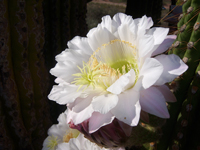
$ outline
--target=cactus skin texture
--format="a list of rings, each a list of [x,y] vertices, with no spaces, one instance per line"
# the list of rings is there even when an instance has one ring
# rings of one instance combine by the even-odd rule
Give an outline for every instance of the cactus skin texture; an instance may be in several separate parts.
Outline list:
[[[179,56],[189,67],[187,71],[181,76],[171,83],[171,87],[175,85],[176,89],[174,93],[177,99],[177,103],[170,104],[170,102],[168,106],[170,114],[170,118],[162,128],[163,132],[163,136],[160,140],[157,145],[157,150],[185,150],[187,149],[194,150],[198,149],[200,145],[198,137],[194,128],[198,129],[197,128],[196,124],[200,124],[198,123],[199,118],[200,101],[199,103],[200,93],[199,89],[200,87],[200,68],[199,64],[200,58],[200,27],[199,29],[200,21],[200,0],[189,0],[185,1],[178,1],[177,4],[182,4],[182,13],[180,19],[177,25],[178,28],[177,33],[177,38],[170,49],[168,54],[175,54]],[[190,144],[192,141],[193,145]]]
[[[1,0],[0,3],[0,149],[5,150],[41,150],[43,141],[47,136],[47,130],[57,118],[60,112],[56,114],[55,109],[61,109],[56,105],[51,103],[47,98],[48,93],[52,86],[53,80],[48,72],[55,64],[55,56],[65,48],[68,40],[77,35],[85,36],[87,30],[87,26],[85,21],[86,13],[86,0],[76,0],[76,5],[72,5],[74,0],[8,0]]]

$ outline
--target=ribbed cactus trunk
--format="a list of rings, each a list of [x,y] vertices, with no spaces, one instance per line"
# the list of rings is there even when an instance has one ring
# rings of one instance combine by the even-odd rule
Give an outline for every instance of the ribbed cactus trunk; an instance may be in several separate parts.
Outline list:
[[[138,149],[155,150],[196,150],[200,149],[200,110],[200,70],[200,6],[200,0],[178,0],[176,4],[178,5],[182,5],[182,10],[183,14],[180,14],[179,21],[177,25],[177,31],[174,33],[177,34],[177,38],[169,50],[169,54],[175,54],[179,56],[189,67],[187,71],[182,75],[169,84],[177,99],[177,102],[168,104],[169,114],[170,112],[170,119],[167,119],[166,123],[161,129],[163,134],[161,138],[157,141],[149,143],[148,142],[141,147],[134,147],[130,150]],[[144,0],[139,1],[135,1],[127,0],[127,6],[126,13],[131,15],[135,18],[140,17],[145,14],[149,16],[153,17],[154,21],[159,18],[155,18],[152,10],[148,10],[151,5],[153,1],[148,2]]]
[[[143,16],[143,15],[147,15],[148,17],[152,17],[152,18],[154,22],[154,24],[158,23],[159,19],[160,21],[161,16],[162,4],[162,0],[127,0],[127,5],[125,13],[132,16],[134,18],[139,18]]]
[[[199,141],[200,137],[200,131],[196,129],[198,129],[200,115],[199,111],[200,107],[200,90],[199,92],[200,86],[200,41],[199,43],[200,37],[200,0],[188,0],[184,2],[180,1],[176,2],[180,5],[182,4],[182,13],[179,18],[180,19],[177,25],[178,29],[176,33],[177,33],[177,38],[176,40],[170,49],[169,54],[175,54],[182,58],[185,63],[189,66],[188,70],[181,76],[171,83],[171,85],[174,89],[174,93],[177,99],[177,102],[169,105],[170,118],[167,122],[163,129],[163,136],[159,143],[157,148],[160,150],[167,150],[165,149],[173,150],[177,149],[181,150],[185,149],[200,149],[200,143]]]
[[[87,26],[85,21],[86,13],[86,0],[25,0],[1,0],[0,3],[0,101],[0,149],[19,149],[38,150],[42,149],[42,144],[47,135],[48,128],[52,125],[52,121],[56,120],[59,113],[56,112],[58,108],[54,103],[50,103],[51,109],[49,107],[49,100],[46,98],[52,85],[53,79],[49,78],[48,70],[54,66],[55,56],[57,54],[66,48],[67,41],[76,35],[86,36]]]

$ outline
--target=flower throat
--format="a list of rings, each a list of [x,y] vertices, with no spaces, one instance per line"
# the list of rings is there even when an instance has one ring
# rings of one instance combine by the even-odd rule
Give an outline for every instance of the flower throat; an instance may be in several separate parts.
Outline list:
[[[106,90],[109,86],[113,84],[119,77],[125,74],[132,68],[135,72],[136,77],[135,82],[136,84],[139,75],[139,71],[137,63],[137,50],[131,43],[117,39],[113,40],[106,44],[104,44],[95,51],[94,51],[89,60],[87,63],[83,62],[83,68],[78,67],[81,73],[73,74],[73,76],[77,76],[76,77],[72,83],[74,83],[79,86],[79,87],[78,91],[83,85],[87,85],[84,89],[84,91],[87,87],[92,86],[93,88],[100,87]]]

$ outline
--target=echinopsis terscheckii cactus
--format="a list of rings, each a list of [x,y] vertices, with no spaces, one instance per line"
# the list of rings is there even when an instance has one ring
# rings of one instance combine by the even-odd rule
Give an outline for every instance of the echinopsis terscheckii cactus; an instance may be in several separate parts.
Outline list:
[[[179,1],[176,3],[182,4],[182,10],[183,14],[180,14],[179,21],[177,25],[178,29],[176,33],[177,33],[177,38],[170,50],[168,54],[175,54],[182,58],[185,63],[189,66],[188,70],[181,76],[170,84],[176,88],[174,92],[178,102],[169,105],[170,119],[166,121],[166,125],[163,128],[163,136],[157,145],[157,149],[160,150],[173,149],[171,150],[180,149],[189,149],[193,150],[194,149],[198,149],[200,145],[199,140],[199,134],[195,133],[195,129],[199,123],[199,113],[198,113],[200,106],[199,100],[200,96],[200,90],[199,92],[200,84],[200,67],[199,63],[200,59],[200,12],[200,0],[187,0],[183,1]]]

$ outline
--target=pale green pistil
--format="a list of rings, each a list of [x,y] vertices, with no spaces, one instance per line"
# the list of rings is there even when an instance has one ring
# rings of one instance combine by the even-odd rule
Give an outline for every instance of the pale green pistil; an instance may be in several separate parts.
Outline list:
[[[128,66],[129,64],[130,63],[124,60],[120,60],[116,62],[109,66],[112,68],[116,70],[120,69],[119,70],[121,74],[122,73],[123,75],[124,71],[127,72],[129,71],[128,68],[127,64]],[[125,66],[125,70],[123,70],[123,66]]]

